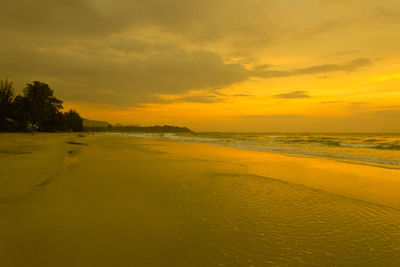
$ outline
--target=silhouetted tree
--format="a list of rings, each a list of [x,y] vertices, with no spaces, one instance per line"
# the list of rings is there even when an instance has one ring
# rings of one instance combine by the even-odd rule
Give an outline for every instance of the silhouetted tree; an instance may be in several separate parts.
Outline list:
[[[69,111],[64,113],[64,118],[65,130],[68,131],[79,132],[83,130],[83,120],[77,112],[73,110],[71,110]]]
[[[56,131],[60,127],[62,115],[60,111],[62,108],[62,101],[53,96],[53,91],[46,83],[42,83],[38,81],[35,81],[31,84],[27,84],[27,87],[23,90],[24,94],[23,99],[19,101],[23,104],[24,108],[27,112],[28,119],[29,126],[34,130],[43,131]]]
[[[75,131],[73,132],[83,131],[83,120],[77,112],[73,110],[63,113],[61,112],[62,108],[62,101],[53,96],[53,90],[45,83],[35,81],[31,84],[27,84],[26,88],[23,89],[23,96],[19,95],[14,98],[14,93],[12,83],[7,80],[0,80],[0,131],[22,131],[33,130],[50,132],[59,131]],[[125,126],[118,124],[114,127],[106,123],[106,127],[101,126],[85,127],[85,131],[115,131],[142,132],[160,132],[164,133],[171,132],[193,132],[186,127],[168,126],[169,125],[159,126],[141,127],[137,125]]]
[[[13,130],[13,122],[12,118],[13,108],[13,102],[14,94],[13,83],[8,81],[9,80],[0,80],[0,131],[9,131]]]
[[[30,114],[29,115],[28,104],[28,99],[25,97],[19,95],[15,97],[12,107],[13,105],[13,109],[14,129],[16,131],[24,131],[28,130]]]

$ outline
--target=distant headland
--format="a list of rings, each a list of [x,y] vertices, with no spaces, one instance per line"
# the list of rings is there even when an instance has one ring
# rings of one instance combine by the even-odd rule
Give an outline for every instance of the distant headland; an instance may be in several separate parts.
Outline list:
[[[95,120],[83,119],[83,131],[92,132],[145,132],[152,133],[150,132],[163,133],[169,133],[184,132],[189,133],[193,131],[186,127],[182,127],[166,125],[162,126],[150,126],[128,125],[124,125],[120,124],[112,125],[105,121],[99,121]]]
[[[106,122],[98,121],[103,124],[96,126],[92,124],[88,124],[88,122],[92,122],[94,121],[83,119],[83,131],[90,132],[131,132],[154,133],[189,133],[194,132],[186,127],[182,127],[166,125],[160,126],[159,125],[153,126],[148,126],[128,125],[126,126],[118,124],[114,126]],[[104,125],[105,122],[109,125]]]

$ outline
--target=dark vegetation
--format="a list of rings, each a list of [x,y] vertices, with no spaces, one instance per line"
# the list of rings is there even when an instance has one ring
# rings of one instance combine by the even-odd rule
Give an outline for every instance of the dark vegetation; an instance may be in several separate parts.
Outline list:
[[[62,112],[64,102],[53,95],[53,90],[45,83],[37,81],[27,85],[23,90],[23,95],[15,95],[13,83],[7,80],[0,80],[0,132],[22,132],[27,131],[50,132],[79,132],[83,131],[94,132],[158,132],[162,133],[175,132],[193,132],[185,127],[170,126],[166,125],[162,126],[150,126],[146,127],[136,126],[124,126],[120,125],[112,126],[106,122],[85,120],[81,118],[79,114],[73,110],[66,112]],[[88,124],[84,126],[84,121]]]
[[[0,80],[0,131],[14,132],[21,131],[55,132],[68,131],[74,131],[78,132],[83,130],[83,120],[77,112],[73,110],[62,113],[63,106],[62,105],[63,101],[56,98],[53,94],[53,90],[45,83],[37,81],[27,85],[23,90],[23,95],[19,95],[15,96],[13,83],[6,80]]]
[[[176,132],[185,133],[192,132],[191,130],[185,127],[170,126],[166,125],[162,126],[150,126],[146,127],[140,126],[113,126],[109,125],[108,127],[84,127],[85,132],[86,131],[95,132],[133,132],[154,133],[178,133]]]

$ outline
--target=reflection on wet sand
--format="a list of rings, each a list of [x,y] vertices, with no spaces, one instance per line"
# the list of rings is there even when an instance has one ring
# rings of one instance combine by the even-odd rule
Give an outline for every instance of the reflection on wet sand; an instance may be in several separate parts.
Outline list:
[[[40,190],[30,195],[21,202],[10,207],[1,220],[0,264],[7,266],[210,266],[216,265],[243,266],[286,265],[381,265],[392,266],[400,264],[400,212],[394,207],[377,204],[336,192],[337,188],[330,189],[335,173],[340,181],[354,177],[348,170],[354,165],[335,162],[330,165],[323,165],[313,173],[313,165],[304,158],[286,159],[275,154],[255,154],[241,150],[203,145],[151,141],[105,136],[85,137],[86,146],[74,153],[71,145],[64,151],[62,172]],[[376,167],[362,166],[353,172],[364,170],[375,176],[383,172],[368,172]],[[322,182],[316,183],[318,177],[327,180],[326,189],[321,189]],[[325,167],[331,170],[329,175],[322,175]],[[292,159],[292,168],[287,168]],[[307,176],[312,180],[307,185]],[[347,187],[349,182],[338,188]],[[390,183],[394,183],[389,174]]]

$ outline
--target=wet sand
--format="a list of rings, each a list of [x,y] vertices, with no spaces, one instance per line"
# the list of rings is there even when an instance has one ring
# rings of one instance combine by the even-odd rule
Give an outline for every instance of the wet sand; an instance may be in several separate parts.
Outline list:
[[[391,266],[400,264],[400,238],[399,171],[317,158],[292,157],[271,153],[249,151],[199,144],[165,142],[109,136],[89,136],[82,138],[74,134],[53,135],[0,135],[0,176],[0,266],[197,266],[334,265]]]

